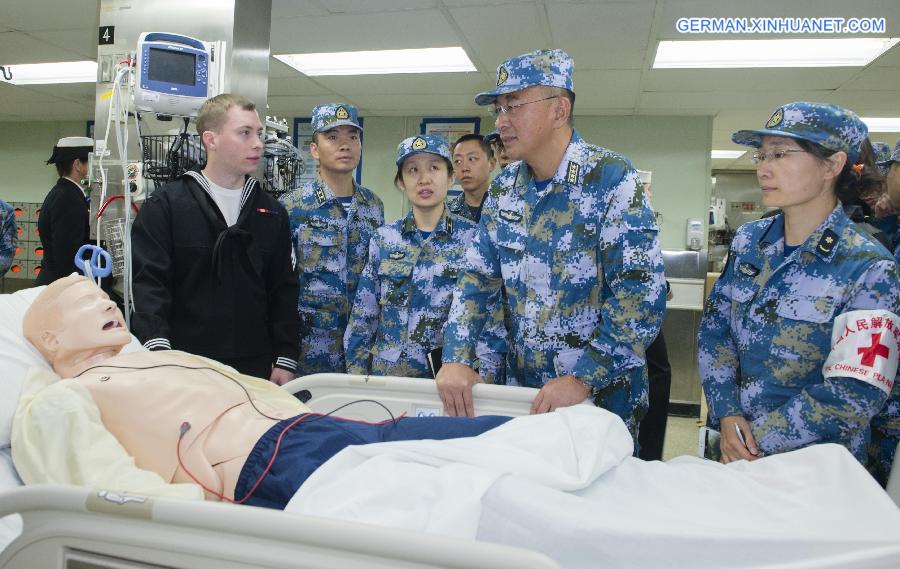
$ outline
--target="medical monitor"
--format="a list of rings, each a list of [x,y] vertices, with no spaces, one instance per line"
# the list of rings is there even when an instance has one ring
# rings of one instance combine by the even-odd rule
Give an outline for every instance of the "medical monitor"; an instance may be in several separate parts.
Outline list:
[[[137,49],[137,65],[134,97],[136,110],[176,116],[195,116],[203,102],[212,95],[210,87],[210,74],[212,54],[209,45],[194,38],[171,33],[145,32],[139,38]]]

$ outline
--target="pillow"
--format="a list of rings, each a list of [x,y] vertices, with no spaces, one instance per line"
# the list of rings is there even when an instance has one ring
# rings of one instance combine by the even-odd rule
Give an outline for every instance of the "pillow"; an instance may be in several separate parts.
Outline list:
[[[22,320],[26,310],[44,287],[43,286],[20,290],[11,294],[0,294],[0,379],[0,441],[0,448],[8,447],[10,443],[12,421],[27,372],[32,367],[39,367],[50,370],[50,366],[33,345],[25,339],[22,333]],[[144,350],[136,338],[132,335],[132,341],[124,351]]]

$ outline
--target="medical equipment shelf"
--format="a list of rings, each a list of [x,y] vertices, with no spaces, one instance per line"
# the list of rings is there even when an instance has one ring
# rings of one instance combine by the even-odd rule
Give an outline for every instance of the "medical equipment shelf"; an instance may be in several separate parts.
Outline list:
[[[283,194],[299,188],[302,182],[301,177],[305,170],[305,166],[301,158],[279,155],[270,155],[266,154],[264,157],[265,163],[265,170],[264,177],[266,184],[266,190],[277,197]]]
[[[145,178],[153,181],[156,190],[166,183],[175,179],[189,169],[205,161],[205,153],[202,146],[199,135],[182,133],[174,135],[141,135],[141,140],[143,151],[143,174]]]

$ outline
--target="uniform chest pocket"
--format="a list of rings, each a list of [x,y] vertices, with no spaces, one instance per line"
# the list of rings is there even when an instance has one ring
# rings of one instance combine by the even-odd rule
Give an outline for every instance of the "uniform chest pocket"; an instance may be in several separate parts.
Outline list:
[[[388,258],[381,261],[379,265],[378,272],[381,290],[380,299],[381,304],[404,305],[408,299],[409,287],[411,282],[414,265],[410,262],[403,260],[397,260]]]
[[[786,295],[779,300],[776,310],[778,315],[788,319],[817,323],[832,322],[837,302],[835,298],[826,296]]]
[[[315,272],[323,270],[329,270],[329,267],[337,268],[342,263],[336,258],[341,240],[337,231],[326,229],[318,229],[311,227],[304,227],[298,231],[298,248],[301,254],[299,261],[304,271],[309,272]]]
[[[556,237],[555,260],[555,265],[562,269],[554,272],[554,278],[559,280],[559,285],[582,285],[595,283],[599,274],[598,267],[598,240],[596,223],[577,223]]]
[[[517,234],[507,224],[498,224],[497,231],[497,236],[498,254],[501,265],[501,270],[504,281],[509,283],[517,280],[519,274],[520,266],[525,250],[525,246],[524,237]]]

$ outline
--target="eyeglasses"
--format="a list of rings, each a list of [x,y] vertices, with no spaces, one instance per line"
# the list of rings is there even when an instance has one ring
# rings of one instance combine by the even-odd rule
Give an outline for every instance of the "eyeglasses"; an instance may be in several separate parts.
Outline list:
[[[559,95],[553,95],[544,98],[526,102],[513,104],[505,106],[501,105],[496,105],[490,111],[493,117],[497,118],[502,114],[512,115],[514,111],[523,106],[534,103],[553,99],[559,97]]]
[[[798,149],[781,149],[769,152],[761,152],[757,151],[750,155],[751,161],[756,165],[766,161],[779,161],[786,155],[790,153],[806,153],[806,150]]]

